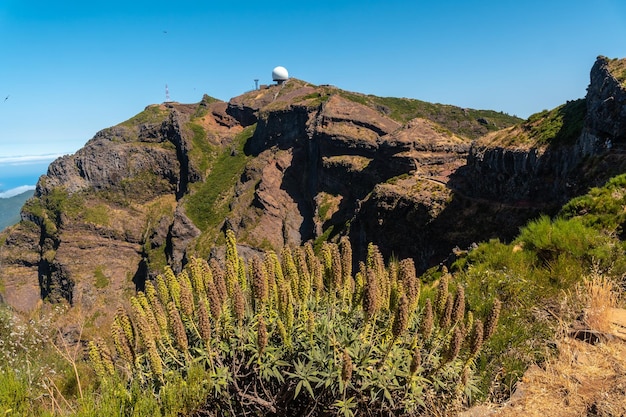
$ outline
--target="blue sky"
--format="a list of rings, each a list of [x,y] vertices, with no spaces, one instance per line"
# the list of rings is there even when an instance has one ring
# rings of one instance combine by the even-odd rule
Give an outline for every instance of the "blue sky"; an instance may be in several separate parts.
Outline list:
[[[284,65],[294,77],[316,84],[332,84],[344,89],[383,96],[406,97],[473,108],[502,111],[523,117],[583,96],[589,81],[589,71],[597,55],[626,58],[626,2],[622,0],[464,1],[367,1],[293,1],[254,2],[100,0],[78,1],[0,0],[0,164],[3,157],[73,153],[99,130],[120,123],[141,111],[147,104],[164,102],[166,83],[172,100],[188,103],[198,102],[204,93],[225,101],[254,87],[254,78],[269,84],[273,66]]]

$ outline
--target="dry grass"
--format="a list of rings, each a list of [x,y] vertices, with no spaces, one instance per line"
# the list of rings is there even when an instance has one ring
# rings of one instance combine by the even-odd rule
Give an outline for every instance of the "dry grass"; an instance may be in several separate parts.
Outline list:
[[[565,333],[557,339],[558,354],[540,365],[531,366],[516,387],[515,392],[506,404],[500,405],[488,404],[473,408],[462,414],[466,417],[476,417],[481,416],[504,417],[538,416],[545,417],[604,416],[626,416],[626,342],[621,336],[616,322],[626,311],[618,308],[618,294],[615,282],[594,270],[578,288],[574,297],[583,308],[582,325],[587,329],[619,337],[609,337],[607,342],[594,345],[567,337]]]
[[[585,302],[586,307],[584,311],[584,316],[583,320],[586,326],[590,329],[606,333],[610,333],[612,329],[610,317],[612,309],[617,307],[618,297],[618,293],[615,289],[615,283],[609,278],[603,276],[597,271],[593,271],[589,277],[586,278],[579,290],[581,299]]]
[[[559,342],[559,356],[544,363],[543,367],[535,366],[530,368],[516,388],[516,392],[507,404],[488,415],[495,416],[527,416],[562,417],[590,415],[599,416],[626,416],[626,344],[620,341],[594,345],[573,339],[565,338]]]

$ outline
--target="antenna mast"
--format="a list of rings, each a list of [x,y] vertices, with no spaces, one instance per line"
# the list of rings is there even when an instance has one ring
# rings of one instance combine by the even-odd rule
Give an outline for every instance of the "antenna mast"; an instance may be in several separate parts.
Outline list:
[[[170,98],[168,86],[166,83],[165,88],[166,102],[170,102],[171,101]]]

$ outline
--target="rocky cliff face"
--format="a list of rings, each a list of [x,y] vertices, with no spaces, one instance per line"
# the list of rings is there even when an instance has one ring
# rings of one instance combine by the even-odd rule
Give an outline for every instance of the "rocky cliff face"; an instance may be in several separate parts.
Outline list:
[[[198,104],[166,103],[147,107],[144,112],[121,124],[101,131],[76,154],[56,160],[39,182],[35,197],[24,206],[21,223],[3,233],[4,241],[0,255],[3,300],[21,311],[30,311],[43,299],[79,306],[94,325],[102,324],[124,295],[142,289],[144,281],[167,264],[178,270],[190,256],[209,256],[212,248],[220,245],[223,228],[232,228],[243,246],[279,251],[284,245],[299,245],[305,241],[350,235],[357,258],[372,241],[387,255],[413,257],[421,270],[444,259],[454,246],[462,246],[493,237],[509,238],[526,219],[550,208],[551,204],[581,188],[584,181],[574,175],[582,164],[594,162],[593,168],[600,171],[607,158],[607,140],[613,141],[613,153],[623,141],[623,90],[610,79],[610,71],[600,61],[593,68],[588,97],[512,127],[518,120],[501,114],[407,100],[375,97],[342,91],[332,86],[315,86],[293,79],[285,84],[248,92],[226,103],[206,97]],[[545,128],[547,119],[560,127],[556,134]]]
[[[545,111],[533,116],[523,124],[486,135],[473,143],[466,166],[458,173],[456,183],[473,196],[545,208],[556,208],[574,196],[583,193],[588,187],[602,185],[608,178],[623,171],[622,149],[626,142],[626,91],[610,70],[610,60],[600,56],[592,68],[587,96],[583,99],[570,102],[551,111]],[[582,175],[593,170],[596,175]]]

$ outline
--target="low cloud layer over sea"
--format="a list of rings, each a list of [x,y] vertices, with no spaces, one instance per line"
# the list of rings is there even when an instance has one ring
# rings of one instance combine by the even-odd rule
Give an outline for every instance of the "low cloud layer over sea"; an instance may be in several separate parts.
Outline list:
[[[34,189],[40,176],[46,174],[49,164],[55,159],[62,155],[54,154],[46,155],[0,157],[0,198],[9,198]]]

